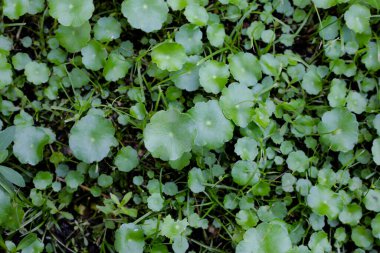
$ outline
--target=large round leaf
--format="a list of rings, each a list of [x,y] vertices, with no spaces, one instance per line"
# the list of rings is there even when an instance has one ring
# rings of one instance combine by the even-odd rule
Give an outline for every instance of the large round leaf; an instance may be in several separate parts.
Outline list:
[[[69,142],[70,147],[75,157],[82,161],[87,163],[98,162],[105,158],[109,152],[112,146],[117,146],[117,141],[114,136],[115,130],[111,122],[103,117],[99,115],[93,114],[89,114],[84,117],[75,124],[70,131]]]
[[[109,42],[111,41],[119,38],[122,31],[121,25],[119,21],[115,18],[113,17],[101,17],[97,22],[94,27],[94,38],[99,41],[104,42]]]
[[[112,81],[114,82],[126,76],[130,67],[131,67],[131,63],[124,58],[125,57],[120,54],[119,54],[114,53],[110,54],[106,62],[105,63],[103,71],[104,78],[108,81]]]
[[[199,146],[204,146],[210,149],[216,149],[222,146],[226,142],[232,139],[234,126],[230,121],[225,118],[219,105],[217,101],[213,100],[206,102],[202,102],[196,103],[194,107],[188,111],[190,115],[194,121],[197,132],[195,139],[195,144]]]
[[[186,24],[182,26],[181,26],[178,32],[176,32],[175,37],[175,41],[180,44],[185,48],[187,54],[192,55],[199,54],[202,52],[203,48],[202,36],[202,32],[199,27],[196,26],[191,24]]]
[[[232,167],[231,174],[234,182],[242,186],[248,185],[253,186],[258,183],[260,176],[260,172],[256,163],[252,161],[246,161],[240,160],[235,163]]]
[[[75,53],[81,51],[81,49],[87,45],[91,38],[91,26],[88,22],[84,22],[81,26],[75,27],[69,27],[61,25],[59,27],[56,31],[56,37],[58,40],[60,45],[64,48],[70,53]]]
[[[51,131],[43,128],[30,126],[17,126],[16,129],[13,150],[14,155],[16,156],[21,163],[26,164],[35,165],[42,161],[43,157],[43,153],[44,147],[48,144],[53,142],[55,138],[53,133],[50,137]]]
[[[139,162],[139,160],[138,155],[136,150],[129,146],[125,147],[123,147],[117,154],[114,160],[114,163],[119,170],[125,172],[129,172],[138,166]]]
[[[248,137],[241,137],[243,138],[239,138],[236,143],[234,149],[235,153],[240,156],[242,160],[252,161],[255,159],[259,152],[257,146],[259,145],[258,144],[254,138]]]
[[[53,18],[57,19],[59,23],[65,26],[70,26],[77,27],[82,25],[91,18],[95,8],[92,0],[48,0],[49,13]]]
[[[144,130],[143,134],[144,136],[144,144],[154,157],[159,158],[166,161],[179,159],[184,153],[190,151],[194,140],[195,134],[194,123],[189,115],[178,111],[174,109],[170,109],[167,111],[160,111],[153,115],[149,123]]]
[[[217,94],[224,88],[228,81],[228,79],[230,75],[228,67],[225,63],[212,60],[206,62],[200,67],[199,72],[200,84],[204,89],[205,91],[210,93]]]
[[[231,74],[233,75],[234,79],[241,83],[243,83],[249,86],[255,85],[262,76],[261,67],[257,57],[250,53],[245,53],[241,52],[234,55],[229,56],[228,60],[229,62]]]
[[[320,93],[322,89],[323,81],[317,70],[317,68],[313,66],[313,67],[308,70],[304,76],[302,81],[301,86],[308,94],[312,95],[316,95]]]
[[[287,253],[292,247],[292,245],[286,226],[278,222],[271,222],[269,223],[262,223],[255,228],[252,228],[246,231],[244,235],[244,239],[237,245],[235,253]]]
[[[343,203],[338,194],[334,192],[330,189],[325,186],[320,185],[316,185],[311,188],[308,196],[307,197],[307,201],[308,205],[316,214],[321,215],[326,215],[330,219],[335,219],[340,213],[343,207]]]
[[[324,113],[321,121],[318,126],[318,130],[320,137],[321,142],[329,148],[334,151],[339,151],[346,152],[352,150],[358,141],[358,123],[354,114],[343,108],[336,108],[332,110]]]
[[[225,88],[222,91],[222,95],[220,99],[220,105],[226,118],[230,119],[237,125],[241,127],[246,127],[252,119],[253,111],[253,102],[254,98],[253,93],[246,85],[234,83]]]
[[[27,64],[26,64],[24,73],[25,73],[27,80],[35,85],[39,85],[43,83],[45,83],[49,80],[50,72],[50,71],[48,67],[45,63],[40,63],[33,61],[32,61]]]
[[[189,56],[189,61],[184,64],[181,70],[174,72],[172,72],[170,76],[171,76],[172,80],[177,88],[191,92],[196,90],[198,89],[200,85],[199,78],[199,68],[201,67],[196,65],[197,61],[201,59],[197,56],[191,56],[190,58]]]
[[[152,60],[160,69],[165,70],[172,71],[176,71],[180,70],[187,60],[187,56],[185,52],[185,50],[183,46],[177,43],[171,42],[167,42],[158,46],[153,49],[151,54]]]
[[[142,253],[144,249],[145,242],[144,241],[144,237],[143,230],[138,226],[132,223],[127,223],[129,224],[124,224],[120,226],[120,228],[116,230],[115,237],[115,248],[117,252],[122,253],[130,252],[137,253]]]
[[[164,0],[124,0],[121,7],[122,14],[126,17],[131,26],[134,28],[140,29],[148,33],[160,29],[165,21],[166,21],[169,10],[167,5]]]
[[[366,33],[370,32],[371,28],[370,27],[370,22],[371,14],[370,9],[363,5],[357,4],[352,4],[349,9],[345,12],[344,17],[347,27],[354,31],[356,33]]]
[[[85,67],[90,70],[96,71],[101,69],[104,65],[106,61],[108,53],[104,46],[100,43],[95,40],[91,40],[86,46],[81,49],[82,58],[82,62]]]
[[[17,19],[21,16],[25,14],[28,10],[29,4],[29,0],[4,0],[3,3],[3,12],[4,16],[6,16],[11,19]]]

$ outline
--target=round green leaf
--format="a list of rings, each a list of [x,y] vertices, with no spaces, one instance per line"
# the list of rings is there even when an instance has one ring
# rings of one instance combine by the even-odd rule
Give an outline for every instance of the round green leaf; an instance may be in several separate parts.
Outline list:
[[[249,137],[238,138],[236,145],[235,143],[235,148],[234,150],[236,154],[240,156],[242,160],[246,160],[253,161],[256,157],[258,154],[258,147],[257,149],[258,143],[253,138]]]
[[[118,142],[114,136],[115,130],[111,122],[103,117],[98,115],[92,114],[88,114],[88,115],[79,120],[72,128],[70,132],[69,141],[69,145],[75,157],[82,161],[87,163],[98,162],[105,158],[113,146],[117,146]]]
[[[174,253],[185,253],[189,247],[189,244],[186,238],[187,237],[181,236],[176,236],[178,237],[174,237],[172,246]]]
[[[143,231],[139,226],[134,224],[135,223],[129,223],[127,224],[122,224],[119,229],[116,230],[115,235],[115,248],[118,253],[132,252],[135,253],[143,253],[145,244]]]
[[[167,2],[171,9],[175,11],[182,10],[187,6],[187,0],[167,0]]]
[[[372,71],[376,71],[380,69],[380,61],[378,56],[379,52],[379,43],[375,43],[371,41],[372,42],[369,42],[365,51],[366,53],[363,55],[362,60],[362,61],[368,70]]]
[[[154,193],[150,196],[149,196],[147,200],[148,208],[155,212],[161,211],[164,206],[164,199],[162,198],[160,193]]]
[[[186,62],[181,70],[174,72],[172,72],[170,76],[171,76],[172,80],[177,88],[191,92],[196,90],[198,89],[200,85],[199,78],[199,72],[200,66],[195,65],[199,59],[199,57],[195,56],[190,56],[189,58],[189,62]]]
[[[50,172],[46,171],[39,171],[34,178],[33,181],[35,188],[36,188],[40,190],[44,190],[49,186],[51,185],[53,180],[53,176]]]
[[[357,226],[353,228],[352,231],[351,237],[356,246],[366,249],[370,249],[372,245],[374,240],[373,238],[370,230],[365,228],[364,226]]]
[[[322,119],[318,126],[318,130],[322,144],[334,151],[339,151],[346,152],[352,150],[358,141],[358,123],[354,114],[343,108],[336,108],[323,114]]]
[[[279,59],[273,55],[268,53],[263,55],[260,58],[260,65],[262,70],[264,74],[271,76],[277,77],[280,73],[282,69],[282,65]]]
[[[239,242],[236,248],[236,253],[274,253],[272,252],[281,253],[287,253],[292,247],[292,245],[286,226],[278,222],[274,222],[266,223],[267,222],[259,224],[256,228],[251,228],[245,232],[243,241]]]
[[[114,161],[115,166],[121,171],[125,172],[129,172],[131,171],[138,166],[139,162],[139,160],[138,155],[136,150],[129,146],[125,147],[123,147],[117,154]]]
[[[339,22],[337,17],[335,16],[328,16],[324,19],[323,19],[320,25],[319,31],[319,35],[325,40],[332,40],[336,38],[339,34],[340,22]]]
[[[16,53],[12,58],[12,63],[15,69],[18,70],[23,70],[27,64],[31,62],[32,61],[28,54],[24,53]]]
[[[231,73],[235,80],[243,84],[250,86],[257,84],[258,80],[260,80],[262,76],[261,67],[257,57],[250,53],[246,53],[240,52],[236,54],[229,56],[228,59]]]
[[[345,12],[344,17],[347,27],[357,33],[369,33],[371,30],[370,23],[369,23],[371,15],[370,9],[363,5],[359,4],[352,4],[349,9]]]
[[[349,91],[349,92],[346,99],[347,103],[347,105],[346,105],[348,110],[355,113],[356,114],[362,114],[366,109],[367,103],[367,99],[365,95],[355,91]]]
[[[150,121],[146,126],[143,133],[145,146],[150,153],[155,157],[166,161],[169,160],[177,160],[186,152],[190,152],[195,136],[194,123],[188,114],[181,113],[174,109],[171,109],[167,111],[160,111],[154,114]]]
[[[273,43],[274,39],[275,41],[276,35],[273,30],[267,29],[269,30],[265,30],[261,33],[261,37],[262,41],[268,44],[269,44]]]
[[[260,39],[262,34],[265,29],[265,25],[261,22],[259,21],[255,21],[250,24],[250,25],[247,29],[247,36],[252,40],[258,40]]]
[[[215,23],[214,24],[210,24],[207,28],[206,33],[207,33],[207,37],[211,45],[215,47],[219,47],[223,46],[226,35],[224,26],[223,24]]]
[[[320,93],[322,89],[323,81],[317,70],[317,68],[313,67],[308,70],[304,76],[301,84],[302,88],[309,94],[312,95],[316,95]]]
[[[3,3],[3,15],[11,19],[17,19],[21,16],[27,13],[29,6],[29,0],[4,0]]]
[[[153,49],[151,54],[152,60],[160,69],[165,70],[172,71],[176,71],[180,70],[187,60],[187,56],[185,52],[185,50],[183,46],[177,43],[171,42],[166,42],[158,46]]]
[[[311,235],[308,245],[312,252],[331,252],[332,248],[327,234],[323,231],[318,231],[320,232],[316,232]]]
[[[308,205],[316,214],[321,215],[326,215],[330,219],[335,219],[340,213],[343,207],[343,203],[338,194],[334,192],[330,189],[325,186],[317,185],[311,188],[308,196],[307,197],[307,201]]]
[[[82,58],[82,62],[85,67],[90,70],[96,71],[101,69],[104,65],[106,61],[108,54],[106,50],[102,45],[102,44],[94,40],[91,40],[86,46],[81,49]]]
[[[237,161],[232,167],[231,174],[234,182],[242,186],[248,185],[252,186],[258,183],[260,176],[260,172],[256,163],[251,161]]]
[[[225,63],[212,60],[211,60],[202,64],[199,70],[200,85],[204,88],[205,91],[210,93],[217,94],[224,88],[228,81],[230,75],[228,67]]]
[[[186,218],[182,220],[178,220],[176,221],[172,218],[170,214],[164,218],[162,223],[160,225],[160,234],[170,239],[174,239],[175,237],[180,236],[185,232],[189,224]]]
[[[309,160],[308,158],[302,150],[297,150],[299,151],[294,151],[289,154],[287,159],[286,162],[288,166],[292,171],[296,171],[301,173],[306,171],[309,167]]]
[[[113,53],[111,54],[110,54],[106,62],[105,63],[103,71],[104,78],[108,81],[112,81],[114,82],[125,77],[127,75],[129,68],[133,65],[123,57],[121,54]]]
[[[319,8],[326,9],[330,8],[334,6],[338,3],[338,0],[312,0],[316,7]]]
[[[50,73],[49,69],[45,63],[40,63],[33,61],[26,64],[25,69],[25,74],[28,81],[36,85],[41,85],[39,84],[46,83],[49,79]]]
[[[134,28],[140,29],[148,33],[157,30],[161,29],[163,24],[166,20],[168,15],[169,10],[167,4],[164,0],[124,0],[121,6],[122,13],[127,19],[130,25]]]
[[[69,82],[70,82],[72,87],[75,88],[80,88],[87,85],[90,81],[90,77],[88,72],[84,69],[74,68],[70,72],[68,76],[69,78]]]
[[[195,127],[197,131],[194,143],[199,146],[204,146],[210,149],[215,149],[219,148],[226,142],[232,139],[234,126],[230,121],[225,118],[219,105],[216,100],[211,100],[207,102],[202,102],[196,103],[194,107],[189,110],[189,114],[192,118],[195,123],[194,127]]]
[[[175,37],[175,41],[180,44],[185,48],[187,54],[197,54],[201,53],[203,48],[202,35],[200,28],[194,25],[188,24],[184,24],[186,25],[181,26],[178,32],[176,32]]]
[[[113,17],[101,17],[97,22],[94,27],[94,38],[99,41],[104,42],[109,42],[111,41],[119,38],[122,31],[120,22],[116,19]]]
[[[361,207],[357,204],[356,203],[352,203],[344,206],[342,211],[339,215],[339,219],[342,223],[347,224],[353,226],[358,225],[362,216],[362,211]]]
[[[93,2],[93,0],[48,0],[49,13],[53,18],[57,19],[59,23],[65,26],[70,26],[77,27],[81,26],[90,19],[95,9]]]
[[[199,193],[204,191],[205,189],[204,183],[206,183],[206,179],[204,175],[202,170],[198,168],[193,168],[189,171],[188,176],[188,186],[193,193]]]
[[[342,107],[345,105],[346,101],[346,96],[347,92],[346,83],[344,80],[337,79],[333,79],[331,83],[330,93],[329,93],[327,99],[328,97],[329,105],[332,107]]]
[[[48,144],[50,144],[55,140],[47,133],[49,130],[38,127],[28,126],[17,126],[16,129],[14,142],[13,149],[14,154],[22,164],[26,164],[35,165],[42,161],[43,157],[43,153],[44,147]]]
[[[43,0],[29,0],[29,2],[28,13],[33,15],[37,14],[41,12],[45,9],[45,1]]]
[[[256,226],[259,220],[255,212],[255,211],[247,209],[248,210],[240,210],[236,215],[236,221],[242,228],[247,230],[251,228]]]
[[[206,9],[202,6],[196,3],[190,3],[185,9],[184,14],[188,21],[193,24],[199,26],[204,26],[207,24],[209,17],[209,16]]]
[[[254,96],[252,91],[246,85],[234,83],[225,88],[222,91],[222,95],[220,98],[220,105],[226,118],[232,120],[236,125],[241,127],[245,127],[251,122],[253,113],[254,113],[253,108],[253,104]]]
[[[91,38],[91,26],[88,22],[84,22],[81,26],[75,27],[71,27],[60,25],[58,29],[56,31],[56,37],[58,40],[60,45],[64,48],[70,53],[75,53],[81,51],[81,49],[87,45]]]
[[[103,174],[102,174],[98,177],[97,181],[99,186],[105,188],[110,187],[112,185],[113,181],[113,180],[112,176],[107,175]]]
[[[190,160],[192,156],[191,153],[187,152],[188,153],[185,153],[179,158],[178,159],[169,161],[169,163],[170,167],[176,170],[181,170],[190,164]]]
[[[72,189],[76,189],[84,182],[84,178],[83,174],[82,174],[78,171],[69,171],[66,177],[65,178],[66,183],[68,187]]]

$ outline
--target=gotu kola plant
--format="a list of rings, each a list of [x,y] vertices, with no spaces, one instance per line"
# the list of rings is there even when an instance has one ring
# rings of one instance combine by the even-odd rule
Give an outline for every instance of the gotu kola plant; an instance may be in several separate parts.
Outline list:
[[[378,166],[380,162],[380,104],[378,72],[380,68],[378,31],[380,6],[376,0],[276,0],[272,1],[224,0],[104,0],[2,0],[0,30],[0,251],[28,253],[72,251],[131,252],[236,252],[240,253],[377,252],[380,229],[379,210],[380,188]]]

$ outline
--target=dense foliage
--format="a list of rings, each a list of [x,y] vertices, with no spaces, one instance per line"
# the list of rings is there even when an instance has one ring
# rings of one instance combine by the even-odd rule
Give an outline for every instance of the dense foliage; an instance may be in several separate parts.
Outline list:
[[[117,252],[122,253],[163,252],[271,253],[380,252],[380,39],[380,2],[375,0],[53,0],[0,0],[0,251],[28,253],[53,252]]]

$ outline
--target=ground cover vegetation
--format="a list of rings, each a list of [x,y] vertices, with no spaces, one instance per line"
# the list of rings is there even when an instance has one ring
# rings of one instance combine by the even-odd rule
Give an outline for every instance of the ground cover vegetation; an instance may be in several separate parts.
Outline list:
[[[380,93],[379,89],[380,51],[380,2],[376,0],[71,0],[1,0],[0,8],[0,251],[28,253],[53,252],[117,252],[122,253],[163,252],[269,253],[380,252]]]

